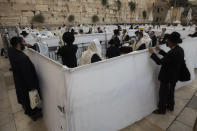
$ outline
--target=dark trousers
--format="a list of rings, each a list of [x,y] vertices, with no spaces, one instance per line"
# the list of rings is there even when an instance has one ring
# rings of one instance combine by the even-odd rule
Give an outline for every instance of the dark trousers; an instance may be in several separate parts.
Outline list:
[[[4,48],[2,48],[1,51],[1,56],[5,55],[4,54]]]
[[[33,115],[34,112],[33,111],[31,108],[29,103],[23,103],[22,106],[24,110],[26,115],[30,116]]]
[[[160,81],[160,85],[159,96],[159,102],[158,107],[160,111],[164,112],[166,111],[166,107],[173,108],[174,108],[175,103],[174,98],[174,94],[176,83],[177,82],[164,82]]]

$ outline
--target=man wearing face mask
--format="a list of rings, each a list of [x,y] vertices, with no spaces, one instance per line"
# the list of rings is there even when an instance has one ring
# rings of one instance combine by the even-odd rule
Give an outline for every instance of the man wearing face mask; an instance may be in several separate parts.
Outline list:
[[[159,100],[158,109],[153,112],[153,113],[158,114],[165,114],[167,109],[173,112],[175,103],[174,98],[174,93],[176,84],[180,77],[181,73],[181,68],[184,63],[184,50],[177,44],[181,42],[180,36],[177,32],[173,32],[173,33],[169,35],[166,42],[167,42],[167,46],[171,49],[167,54],[165,51],[161,50],[159,46],[156,47],[156,50],[160,52],[158,53],[164,57],[160,59],[155,53],[154,54],[153,48],[149,48],[149,52],[151,53],[151,58],[157,63],[155,64],[161,65],[161,67],[158,79],[159,79],[160,83],[159,96]]]
[[[8,54],[9,58],[13,72],[14,80],[16,91],[18,103],[21,104],[25,112],[25,114],[32,118],[32,120],[36,120],[42,116],[41,110],[37,108],[33,109],[31,109],[30,104],[29,95],[29,91],[36,89],[40,92],[39,85],[39,83],[37,75],[35,68],[33,64],[29,58],[23,51],[28,44],[26,43],[22,37],[14,37],[10,40],[10,44],[13,46],[10,48],[9,47]]]

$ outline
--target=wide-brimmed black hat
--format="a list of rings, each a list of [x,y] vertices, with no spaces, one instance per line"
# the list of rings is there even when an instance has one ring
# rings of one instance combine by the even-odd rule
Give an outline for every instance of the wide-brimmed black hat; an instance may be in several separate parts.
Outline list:
[[[182,39],[179,37],[181,37],[180,33],[176,32],[174,32],[170,34],[167,38],[168,40],[176,44],[178,44],[182,43]]]
[[[22,35],[24,37],[25,37],[29,34],[25,31],[21,31],[23,32],[19,34]]]

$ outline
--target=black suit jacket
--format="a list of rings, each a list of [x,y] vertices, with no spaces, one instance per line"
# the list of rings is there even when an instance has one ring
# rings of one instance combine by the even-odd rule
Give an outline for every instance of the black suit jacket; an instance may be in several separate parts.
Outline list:
[[[120,49],[118,47],[114,46],[109,46],[111,47],[107,48],[106,56],[107,58],[111,58],[115,57],[120,56]]]
[[[8,50],[8,54],[10,61],[13,72],[14,80],[16,91],[18,102],[23,105],[24,103],[29,104],[29,91],[33,89],[37,89],[39,92],[40,94],[39,83],[39,82],[35,68],[33,64],[27,55],[25,54],[21,51],[17,50],[17,49],[12,47]]]
[[[161,65],[161,67],[158,79],[163,82],[176,82],[178,81],[180,77],[180,73],[181,67],[184,62],[184,51],[181,47],[177,45],[176,47],[172,49],[167,53],[162,50],[158,53],[165,57],[163,57],[161,60],[154,52],[151,56],[152,59],[159,65]]]
[[[157,43],[157,37],[155,35],[151,38],[152,40],[152,47],[155,47]]]
[[[62,58],[63,65],[65,65],[70,68],[78,67],[77,66],[77,61],[76,54],[78,49],[77,45],[68,45],[64,46],[59,49],[57,54],[63,57]]]

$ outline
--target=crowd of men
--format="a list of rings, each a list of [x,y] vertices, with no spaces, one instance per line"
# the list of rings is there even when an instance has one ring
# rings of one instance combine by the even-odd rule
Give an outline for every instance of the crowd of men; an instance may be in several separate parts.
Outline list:
[[[140,29],[135,32],[135,36],[129,36],[127,30],[125,29],[122,29],[119,25],[118,28],[114,30],[114,34],[107,44],[106,54],[103,58],[102,53],[102,49],[99,41],[97,39],[96,43],[95,40],[91,42],[90,43],[86,48],[86,49],[82,54],[79,64],[77,64],[76,57],[77,50],[77,46],[72,44],[74,43],[75,37],[72,32],[65,32],[62,38],[64,43],[64,46],[60,47],[59,52],[58,50],[58,55],[62,56],[62,58],[63,64],[71,68],[75,67],[78,65],[83,65],[93,63],[99,61],[103,59],[107,59],[119,56],[123,54],[129,53],[135,51],[143,50],[148,48],[151,47],[156,47],[154,46],[165,44],[170,34],[166,33],[166,28],[163,28],[161,33],[160,34],[156,36],[155,32],[150,30],[152,29],[146,30],[140,30]],[[73,61],[71,60],[75,61],[75,64],[71,66],[70,65],[65,63],[65,61]],[[179,33],[175,32],[173,33],[179,37],[181,37]],[[196,32],[193,34],[188,35],[194,37],[197,31],[197,29],[196,27]],[[70,54],[74,58],[72,59],[68,58]],[[182,39],[179,39],[178,43],[182,43]],[[103,32],[99,26],[98,31],[99,29],[102,33]],[[69,38],[72,38],[72,40],[68,42]]]

